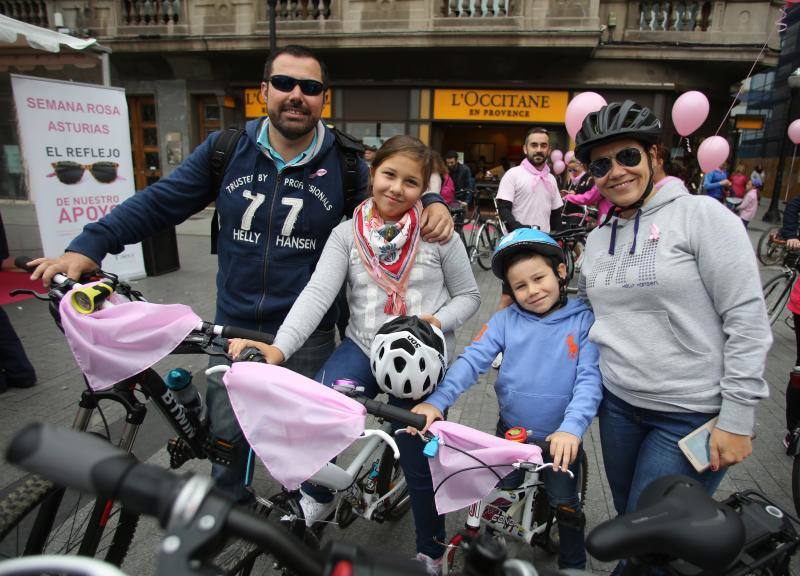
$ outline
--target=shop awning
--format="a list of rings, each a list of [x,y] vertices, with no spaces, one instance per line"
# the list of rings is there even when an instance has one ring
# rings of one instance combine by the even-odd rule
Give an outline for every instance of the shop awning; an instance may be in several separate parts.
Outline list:
[[[65,46],[77,51],[82,51],[88,48],[98,51],[104,52],[108,50],[98,44],[96,39],[83,39],[33,25],[13,19],[0,14],[0,43],[20,47],[28,46],[34,49],[54,53],[58,53]]]

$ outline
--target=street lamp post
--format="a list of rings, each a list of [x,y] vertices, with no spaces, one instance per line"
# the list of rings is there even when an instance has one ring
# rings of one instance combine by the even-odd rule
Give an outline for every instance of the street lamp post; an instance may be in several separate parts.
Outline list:
[[[270,54],[274,54],[276,47],[276,12],[277,0],[267,0],[269,8],[269,44]]]
[[[781,193],[782,183],[785,161],[787,135],[784,129],[781,138],[781,143],[779,155],[779,160],[773,190],[772,196],[769,207],[762,220],[768,223],[776,223],[780,221],[779,200]],[[790,96],[787,111],[787,126],[792,120],[794,93],[800,87],[800,68],[797,68],[788,76],[787,81],[790,91]]]

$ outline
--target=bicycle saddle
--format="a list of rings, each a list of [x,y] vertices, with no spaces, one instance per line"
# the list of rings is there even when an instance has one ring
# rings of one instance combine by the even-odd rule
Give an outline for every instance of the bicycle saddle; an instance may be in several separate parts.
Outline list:
[[[713,500],[699,483],[687,477],[673,475],[654,481],[642,492],[636,512],[615,518],[600,525],[589,534],[586,544],[587,550],[595,557],[603,561],[610,561],[634,557],[654,557],[665,558],[664,564],[672,559],[682,559],[700,568],[720,570],[733,562],[741,551],[745,540],[745,529],[740,517],[733,509]]]

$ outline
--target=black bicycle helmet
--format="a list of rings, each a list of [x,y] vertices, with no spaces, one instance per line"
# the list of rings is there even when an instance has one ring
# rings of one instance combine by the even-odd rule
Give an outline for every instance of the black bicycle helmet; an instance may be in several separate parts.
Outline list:
[[[662,133],[662,124],[649,108],[640,105],[630,100],[626,100],[622,102],[613,102],[594,112],[587,114],[576,137],[575,157],[588,166],[591,160],[591,151],[599,145],[624,138],[631,138],[648,143],[654,144],[660,141]]]

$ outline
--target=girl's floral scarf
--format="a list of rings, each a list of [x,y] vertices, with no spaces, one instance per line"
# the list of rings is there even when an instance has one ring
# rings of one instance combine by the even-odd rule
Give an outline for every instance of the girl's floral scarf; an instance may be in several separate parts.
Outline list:
[[[406,315],[405,293],[407,288],[411,270],[419,245],[419,227],[422,205],[420,200],[396,223],[385,223],[374,208],[370,197],[358,206],[353,215],[354,236],[359,254],[366,269],[375,282],[388,293],[384,313],[392,315]]]
[[[546,188],[552,192],[556,191],[551,180],[547,177],[550,173],[549,165],[545,162],[542,169],[538,170],[526,157],[522,162],[521,165],[526,171],[532,175],[532,187],[535,189],[540,180],[544,183]]]

